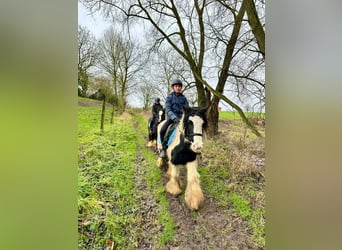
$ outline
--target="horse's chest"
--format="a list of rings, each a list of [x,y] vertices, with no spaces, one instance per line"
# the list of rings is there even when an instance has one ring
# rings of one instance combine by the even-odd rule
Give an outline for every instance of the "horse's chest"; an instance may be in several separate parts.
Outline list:
[[[171,152],[171,163],[175,165],[184,165],[188,162],[191,162],[195,160],[197,154],[193,152],[190,148],[190,144],[185,143],[181,143],[175,147]]]

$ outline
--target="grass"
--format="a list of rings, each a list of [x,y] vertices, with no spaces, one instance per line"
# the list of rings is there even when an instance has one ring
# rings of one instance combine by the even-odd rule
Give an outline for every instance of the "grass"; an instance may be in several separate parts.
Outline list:
[[[135,178],[139,166],[136,162],[138,153],[142,154],[144,167],[148,170],[141,177],[146,181],[149,191],[154,195],[160,206],[157,216],[157,223],[164,229],[153,237],[155,247],[165,245],[172,237],[175,225],[168,211],[169,202],[165,197],[160,172],[155,166],[155,155],[145,147],[146,140],[143,136],[146,132],[146,122],[141,115],[126,115],[114,118],[114,124],[109,124],[110,110],[107,109],[104,131],[100,131],[100,115],[101,107],[92,106],[88,107],[79,106],[78,113],[78,141],[79,145],[78,198],[79,221],[78,225],[79,237],[79,249],[100,249],[112,244],[117,249],[136,249],[142,235],[138,226],[142,219],[142,215],[135,212],[140,209],[141,201],[136,197],[138,193]]]
[[[165,191],[162,181],[162,176],[159,169],[155,167],[155,156],[146,146],[146,119],[136,110],[132,111],[114,119],[114,124],[109,123],[111,109],[107,109],[104,131],[100,131],[100,121],[101,107],[95,106],[79,107],[78,111],[79,174],[78,183],[79,195],[78,199],[79,221],[79,249],[104,249],[110,244],[114,244],[115,249],[136,249],[142,234],[137,226],[143,220],[142,215],[136,213],[141,206],[141,200],[135,198],[138,192],[135,178],[137,174],[138,167],[143,169],[140,177],[146,185],[144,192],[150,193],[159,206],[155,216],[156,224],[162,229],[153,235],[153,245],[157,250],[172,240],[176,226],[169,212],[169,202],[165,196]],[[229,124],[229,130],[222,136],[206,143],[203,162],[200,164],[199,171],[201,178],[202,187],[222,208],[246,221],[251,232],[256,247],[265,248],[265,237],[264,184],[257,181],[250,173],[252,169],[245,160],[250,153],[258,153],[258,149],[251,148],[256,139],[249,133],[245,134],[244,129],[237,116]],[[219,112],[223,119],[232,119],[232,112]],[[137,164],[138,154],[143,160]]]
[[[140,204],[134,198],[135,183],[133,177],[136,166],[134,165],[136,155],[135,134],[133,126],[128,123],[119,123],[109,124],[107,121],[104,132],[100,132],[100,125],[99,121],[100,107],[79,107],[79,130],[78,134],[79,138],[79,178],[78,182],[79,192],[78,206],[79,210],[79,248],[87,248],[90,246],[95,249],[106,245],[108,241],[113,241],[118,249],[133,249],[137,243],[135,238],[126,241],[130,229],[136,218],[133,212]]]
[[[141,151],[146,163],[149,167],[147,170],[145,177],[146,178],[149,191],[153,193],[156,199],[160,205],[160,210],[159,215],[157,219],[159,224],[164,226],[162,233],[158,238],[159,242],[155,243],[158,246],[164,245],[172,239],[174,232],[175,228],[175,224],[169,212],[169,202],[165,196],[165,190],[163,186],[161,173],[159,169],[154,166],[156,161],[155,156],[149,149],[144,146],[146,143],[146,138],[142,135],[146,135],[146,121],[142,115],[134,115],[135,121],[137,122],[137,126],[140,133],[138,140],[139,145],[141,145]]]
[[[219,114],[219,119],[241,119],[241,118],[238,112],[226,111],[220,111]],[[246,117],[249,118],[258,118],[265,119],[265,113],[247,112],[245,112]]]
[[[254,137],[247,130],[247,135],[244,135],[245,131],[243,126],[238,126],[238,120],[233,120],[229,125],[228,129],[219,136],[211,140],[206,140],[206,145],[203,153],[206,157],[200,165],[199,170],[201,177],[202,188],[224,209],[240,218],[248,223],[248,226],[252,233],[252,242],[254,242],[256,248],[265,248],[265,215],[264,192],[264,182],[260,182],[253,177],[261,170],[253,168],[254,164],[249,162],[250,154],[261,154],[262,147],[258,147],[260,142],[258,138]]]

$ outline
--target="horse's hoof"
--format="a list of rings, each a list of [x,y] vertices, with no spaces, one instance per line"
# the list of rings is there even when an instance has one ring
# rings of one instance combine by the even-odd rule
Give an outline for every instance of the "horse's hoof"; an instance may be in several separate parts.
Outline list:
[[[197,210],[202,206],[204,199],[204,197],[201,189],[195,189],[190,192],[187,190],[186,189],[185,196],[185,201],[187,205],[190,210]]]
[[[171,176],[167,171],[164,175],[165,178],[170,179]]]
[[[153,146],[152,141],[149,141],[147,145],[147,147],[152,147]]]
[[[169,181],[166,185],[166,191],[171,194],[175,196],[179,195],[181,193],[181,189],[179,188],[178,183],[173,181]]]
[[[158,158],[156,164],[156,165],[158,168],[162,168],[163,164],[163,159],[162,158]]]

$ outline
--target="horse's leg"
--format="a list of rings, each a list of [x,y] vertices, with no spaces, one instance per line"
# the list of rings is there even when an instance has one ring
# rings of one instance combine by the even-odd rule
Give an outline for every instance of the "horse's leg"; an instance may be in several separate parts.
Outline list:
[[[202,205],[204,198],[203,193],[200,186],[200,181],[199,177],[200,177],[199,173],[197,171],[197,160],[195,160],[195,161],[187,163],[187,185],[185,193],[185,200],[188,207],[192,210],[198,210],[201,205]]]
[[[153,147],[153,145],[152,141],[149,141],[147,145],[147,147]]]
[[[180,179],[179,175],[180,171],[178,167],[175,166],[169,162],[168,167],[168,171],[170,171],[170,179],[166,185],[166,191],[174,195],[177,195],[181,193],[180,184]]]
[[[148,131],[149,140],[147,146],[148,147],[152,147],[153,146],[152,135],[150,131]]]
[[[158,168],[162,168],[164,163],[164,161],[165,159],[159,157],[157,160],[156,165]]]
[[[157,140],[155,139],[153,139],[151,145],[152,143],[151,147],[156,147],[157,143]]]
[[[165,166],[166,168],[165,167],[165,172],[166,172],[164,176],[169,179],[170,179],[171,175],[171,169],[169,161]]]

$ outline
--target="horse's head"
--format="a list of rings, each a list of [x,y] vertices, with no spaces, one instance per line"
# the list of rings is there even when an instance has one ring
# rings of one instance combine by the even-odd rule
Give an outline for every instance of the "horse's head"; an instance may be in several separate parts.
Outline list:
[[[206,124],[206,114],[207,108],[201,108],[201,109],[196,107],[192,108],[189,108],[183,107],[183,116],[182,120],[184,129],[184,134],[185,142],[190,143],[190,148],[193,152],[198,153],[202,152],[203,146],[203,130]]]
[[[161,121],[165,120],[165,109],[160,109],[158,113],[158,123],[163,122]]]

